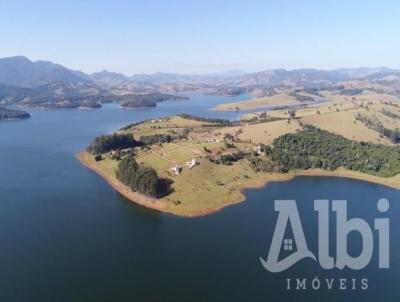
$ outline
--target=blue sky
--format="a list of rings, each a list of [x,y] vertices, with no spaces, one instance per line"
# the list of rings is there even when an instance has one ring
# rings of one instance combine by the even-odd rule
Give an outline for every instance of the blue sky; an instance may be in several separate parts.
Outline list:
[[[400,1],[300,1],[234,1],[203,0],[135,1],[70,0],[42,1],[0,0],[0,57],[24,55],[33,60],[48,60],[88,72],[93,72],[105,69],[129,74],[157,72],[203,73],[237,69],[251,71],[273,68],[311,68],[332,69],[340,67],[381,66],[400,68]]]

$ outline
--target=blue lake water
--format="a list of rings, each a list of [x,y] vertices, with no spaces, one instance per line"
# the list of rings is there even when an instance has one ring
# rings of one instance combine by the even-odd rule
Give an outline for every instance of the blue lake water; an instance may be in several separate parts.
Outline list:
[[[31,119],[15,122],[0,122],[0,301],[97,301],[357,301],[399,301],[400,289],[395,285],[400,276],[399,257],[400,240],[396,233],[399,228],[400,191],[369,183],[349,179],[304,177],[296,178],[288,182],[270,183],[263,188],[246,190],[246,202],[228,208],[209,216],[191,219],[178,217],[149,210],[128,201],[113,190],[98,176],[84,167],[74,159],[74,154],[85,147],[93,137],[115,130],[131,122],[184,112],[210,117],[238,119],[240,114],[235,112],[220,113],[207,110],[218,104],[242,99],[246,97],[218,97],[190,94],[191,101],[170,101],[159,104],[157,108],[134,110],[121,110],[116,104],[108,104],[97,110],[27,110],[33,115]],[[391,269],[378,270],[376,242],[372,262],[362,271],[336,270],[325,271],[313,260],[303,260],[284,272],[275,274],[266,271],[260,263],[259,257],[266,258],[277,218],[273,202],[277,199],[296,199],[310,249],[316,250],[317,217],[313,209],[313,199],[348,199],[348,217],[363,217],[372,227],[374,218],[390,217]],[[368,279],[369,290],[339,290],[335,282],[331,291],[323,287],[319,290],[286,290],[286,278],[306,278],[310,281],[315,277],[326,278]],[[383,197],[390,201],[390,210],[383,215],[376,210],[376,200]],[[350,251],[356,253],[360,241],[357,234],[351,234]],[[334,235],[335,222],[332,218],[331,228]],[[334,248],[334,238],[329,238]]]

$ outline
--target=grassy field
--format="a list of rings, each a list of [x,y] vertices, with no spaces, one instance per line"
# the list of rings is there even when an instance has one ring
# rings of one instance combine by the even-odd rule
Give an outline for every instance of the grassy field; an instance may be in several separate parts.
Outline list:
[[[198,165],[191,169],[184,168],[181,174],[176,176],[169,171],[171,164],[167,161],[153,153],[149,152],[150,153],[138,155],[137,161],[156,169],[160,177],[166,177],[173,180],[172,189],[172,193],[156,201],[149,198],[149,202],[143,205],[153,208],[153,205],[157,202],[160,207],[156,209],[184,216],[196,216],[206,214],[235,203],[242,201],[245,198],[239,189],[253,186],[266,177],[258,178],[256,174],[250,167],[246,161],[240,161],[231,166],[219,165],[214,164],[203,158],[198,158]],[[117,167],[117,161],[107,158],[99,162],[95,162],[92,155],[85,153],[79,154],[79,159],[102,176],[105,174],[111,179],[106,180],[111,184],[119,183],[119,186],[123,186],[117,179],[115,175]],[[132,196],[126,196],[136,202],[141,196],[132,194]]]
[[[379,133],[366,127],[365,125],[355,120],[355,115],[361,110],[352,110],[350,111],[335,112],[316,115],[308,116],[301,118],[304,123],[313,125],[317,127],[343,136],[352,140],[361,141],[368,141],[376,143],[387,144],[392,144],[387,138],[381,138]]]
[[[369,98],[369,94],[363,94],[350,101],[341,96],[337,100],[321,104],[318,106],[301,108],[296,110],[296,120],[301,123],[313,125],[317,127],[343,136],[351,140],[371,142],[381,144],[394,145],[389,139],[381,136],[379,132],[370,128],[355,119],[358,113],[366,117],[379,120],[386,128],[393,129],[400,128],[400,119],[389,117],[383,114],[381,110],[387,110],[400,116],[400,107],[384,103],[391,102],[384,99],[376,99],[376,94],[372,93],[372,100],[365,101]],[[270,133],[269,139],[264,137],[264,142],[269,143],[274,138],[286,131],[289,133],[297,130],[287,126],[284,132],[281,127],[271,133],[274,124],[272,123],[269,131],[264,134]],[[267,113],[267,117],[282,118],[288,119],[289,115],[288,110],[275,110]],[[247,114],[242,117],[242,121],[250,121],[261,117],[263,112]],[[259,132],[255,132],[255,137],[258,137]],[[257,126],[261,128],[265,126]]]
[[[191,128],[189,139],[175,141],[171,143],[155,144],[148,148],[135,150],[137,163],[154,168],[160,177],[172,180],[172,193],[157,200],[157,209],[179,215],[189,216],[206,214],[228,205],[241,201],[245,198],[240,191],[243,188],[251,186],[261,181],[245,159],[230,165],[214,164],[205,157],[210,154],[223,154],[236,151],[247,146],[250,151],[255,144],[238,142],[236,147],[231,149],[227,148],[221,137],[221,141],[215,141],[217,137],[213,134],[222,128],[208,127],[210,123],[196,121],[179,117],[167,119],[149,121],[122,131],[123,132],[131,132],[136,137],[158,133],[173,133],[183,128]],[[79,155],[79,159],[102,176],[107,175],[107,181],[117,188],[123,187],[116,177],[118,161],[112,159],[107,154],[103,156],[103,160],[96,162],[91,154],[85,152]],[[180,175],[176,175],[171,171],[171,167],[179,163],[183,168]],[[196,159],[197,165],[190,169],[186,165],[186,161]],[[126,197],[135,200],[142,197],[133,193]],[[148,199],[143,205],[150,207],[155,200]],[[214,141],[208,141],[211,137]]]
[[[353,83],[348,83],[346,88],[363,88],[362,93],[350,96],[341,94],[334,91],[324,90],[319,91],[319,96],[314,95],[302,92],[296,93],[299,95],[312,97],[317,100],[320,99],[324,99],[329,104],[342,104],[347,105],[353,102],[387,102],[400,103],[400,98],[395,90],[392,95],[386,92],[388,88],[376,83],[360,83],[356,81]],[[296,104],[305,104],[297,99],[290,93],[290,89],[280,91],[275,95],[256,98],[242,101],[223,104],[217,106],[212,110],[221,111],[231,111],[242,110],[242,111],[267,108],[273,106],[284,106]],[[372,89],[382,90],[381,94],[372,90]]]
[[[231,127],[222,129],[214,130],[212,134],[219,139],[222,139],[225,134],[228,133],[244,141],[248,141],[257,144],[261,143],[266,144],[270,144],[276,138],[286,133],[293,133],[302,128],[297,120],[290,121],[286,120],[279,120],[267,122],[251,124],[253,123],[244,124],[240,126]]]

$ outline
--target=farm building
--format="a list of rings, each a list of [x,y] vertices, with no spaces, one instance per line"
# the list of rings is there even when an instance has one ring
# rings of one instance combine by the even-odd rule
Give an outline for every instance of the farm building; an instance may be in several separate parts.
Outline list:
[[[186,167],[187,165],[189,169],[193,168],[197,163],[195,159],[191,159],[193,160],[186,162]]]
[[[175,165],[171,167],[171,171],[176,175],[179,175],[181,173],[182,169],[181,165],[177,164],[179,165]]]

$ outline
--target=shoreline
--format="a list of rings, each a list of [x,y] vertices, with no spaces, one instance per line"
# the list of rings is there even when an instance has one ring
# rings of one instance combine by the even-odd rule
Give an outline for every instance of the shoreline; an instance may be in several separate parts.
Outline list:
[[[285,174],[273,173],[264,173],[259,175],[259,178],[252,180],[238,189],[240,198],[232,202],[221,205],[211,208],[207,208],[189,213],[184,213],[175,211],[167,206],[162,200],[149,197],[136,192],[132,192],[130,189],[115,178],[100,170],[95,165],[84,158],[84,152],[80,152],[74,156],[78,161],[90,170],[100,176],[117,192],[122,195],[130,201],[145,207],[159,212],[171,214],[180,217],[192,218],[205,216],[216,213],[226,207],[235,205],[245,201],[246,197],[244,191],[251,189],[261,188],[272,182],[285,182],[301,176],[316,177],[334,177],[352,179],[381,185],[395,189],[400,189],[400,175],[392,177],[386,178],[365,174],[340,168],[335,171],[328,171],[317,169],[294,171]]]
[[[126,186],[116,179],[115,179],[99,169],[97,169],[94,165],[83,158],[84,152],[79,153],[74,156],[80,163],[103,178],[113,189],[131,201],[144,206],[162,212],[166,212],[165,205],[161,204],[159,200],[134,192],[133,192]]]
[[[0,119],[0,123],[1,121],[8,122],[20,121],[29,119],[31,117],[27,117],[25,118],[12,118],[4,119]]]

